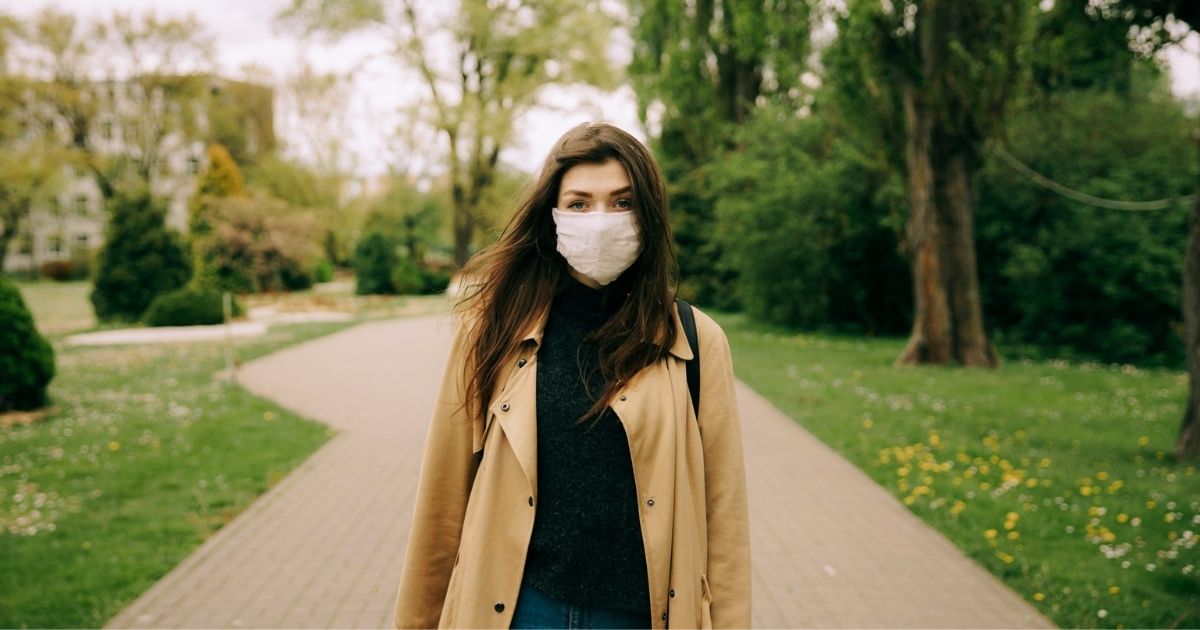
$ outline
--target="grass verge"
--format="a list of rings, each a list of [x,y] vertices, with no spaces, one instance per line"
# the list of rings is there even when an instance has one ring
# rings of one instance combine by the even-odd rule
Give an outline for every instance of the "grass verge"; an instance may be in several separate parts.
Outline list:
[[[1176,461],[1172,452],[1186,394],[1185,375],[1177,371],[1059,362],[1016,362],[995,370],[891,366],[904,341],[800,333],[755,323],[740,315],[715,314],[731,341],[738,376],[813,434],[858,466],[909,508],[1062,627],[1200,627],[1200,551],[1200,479],[1194,463]]]
[[[0,430],[0,609],[0,627],[100,627],[331,437],[325,425],[303,419],[242,389],[213,380],[212,375],[225,364],[220,343],[167,344],[150,346],[68,347],[56,342],[59,374],[50,389],[56,411],[41,422]],[[239,343],[238,357],[247,360],[351,326],[355,322],[279,325],[258,339]]]

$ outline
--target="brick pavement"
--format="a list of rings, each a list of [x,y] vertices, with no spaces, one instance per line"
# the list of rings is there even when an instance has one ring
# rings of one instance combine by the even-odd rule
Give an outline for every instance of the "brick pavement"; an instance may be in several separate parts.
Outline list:
[[[110,627],[304,627],[388,627],[410,517],[423,440],[449,343],[449,323],[439,316],[368,323],[245,364],[239,379],[249,390],[338,429],[337,435],[106,625]],[[878,485],[740,383],[738,393],[744,427],[752,527],[754,622],[757,627],[1053,627],[1044,617],[912,514]]]

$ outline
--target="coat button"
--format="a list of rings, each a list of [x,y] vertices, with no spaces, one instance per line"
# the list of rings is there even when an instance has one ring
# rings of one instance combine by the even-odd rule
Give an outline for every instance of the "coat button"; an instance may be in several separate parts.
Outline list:
[[[528,503],[531,508],[534,504],[534,500],[532,496],[531,495],[528,499]]]
[[[652,507],[653,506],[655,505],[655,502],[653,498],[651,498],[646,501],[647,505]]]
[[[675,597],[675,593],[674,589],[671,589],[669,592],[669,597],[673,598]]]
[[[505,609],[505,604],[502,602],[499,602],[495,603],[494,608],[497,613],[502,613]]]
[[[620,398],[621,401],[626,401],[627,399],[626,395],[621,395]]]
[[[668,617],[668,614],[665,612],[663,612],[661,616],[662,621],[666,621]]]
[[[522,357],[518,360],[517,364],[519,368],[525,366],[527,362],[527,358]]]
[[[508,411],[510,407],[510,405],[506,402],[501,404],[501,410],[503,411]]]

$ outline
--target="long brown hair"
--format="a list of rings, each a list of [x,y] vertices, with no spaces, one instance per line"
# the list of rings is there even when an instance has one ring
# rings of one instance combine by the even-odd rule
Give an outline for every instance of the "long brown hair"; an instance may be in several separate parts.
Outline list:
[[[641,369],[663,357],[677,336],[671,306],[678,286],[679,274],[668,218],[669,209],[662,174],[647,148],[629,133],[607,123],[585,123],[568,130],[552,148],[538,175],[524,188],[514,212],[498,241],[472,258],[463,270],[465,292],[455,308],[469,322],[465,404],[473,418],[484,419],[504,362],[519,350],[521,334],[538,318],[545,314],[557,292],[564,287],[569,277],[569,265],[556,248],[556,230],[551,211],[555,207],[563,174],[577,164],[616,161],[623,165],[631,181],[634,210],[643,246],[637,260],[605,289],[607,300],[621,300],[619,309],[587,339],[597,345],[598,367],[605,380],[605,390],[581,419],[599,418],[619,388]]]

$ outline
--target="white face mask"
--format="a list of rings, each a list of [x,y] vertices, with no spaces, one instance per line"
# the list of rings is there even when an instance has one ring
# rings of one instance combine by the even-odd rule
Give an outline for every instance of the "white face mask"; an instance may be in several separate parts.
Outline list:
[[[557,248],[574,270],[590,278],[602,286],[610,283],[618,277],[636,260],[641,250],[641,245],[636,218],[633,211],[615,212],[578,212],[564,211],[554,208],[552,213],[557,229]]]

